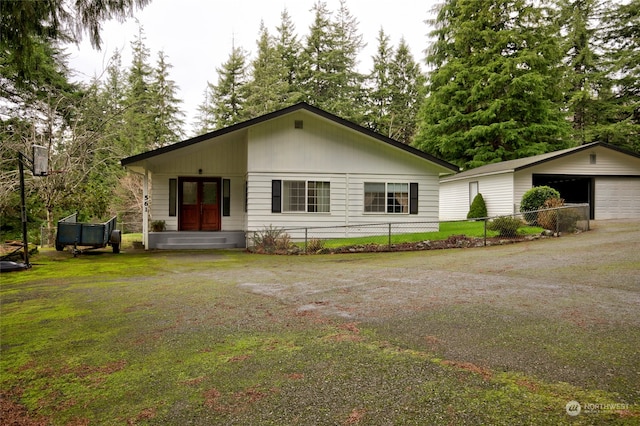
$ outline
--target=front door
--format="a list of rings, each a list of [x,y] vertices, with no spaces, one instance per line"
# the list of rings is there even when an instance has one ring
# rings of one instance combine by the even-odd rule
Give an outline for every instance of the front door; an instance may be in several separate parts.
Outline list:
[[[180,178],[180,195],[179,200],[180,206],[179,219],[181,231],[215,231],[220,230],[220,179],[198,178]]]

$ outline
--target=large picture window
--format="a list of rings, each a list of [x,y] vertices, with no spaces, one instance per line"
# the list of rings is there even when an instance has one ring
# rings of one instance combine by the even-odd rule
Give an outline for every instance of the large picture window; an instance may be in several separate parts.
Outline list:
[[[364,212],[369,213],[417,214],[417,183],[400,183],[366,182],[364,185]],[[411,188],[411,196],[410,193],[410,186]]]
[[[326,213],[330,212],[330,183],[319,181],[273,181],[272,188],[272,212],[279,214],[280,210],[278,207],[281,201],[282,208],[281,212],[299,212]],[[278,192],[281,184],[281,194]]]

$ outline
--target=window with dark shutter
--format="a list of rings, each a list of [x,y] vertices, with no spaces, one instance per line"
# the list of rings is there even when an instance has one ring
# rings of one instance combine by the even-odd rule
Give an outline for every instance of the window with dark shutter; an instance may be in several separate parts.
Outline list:
[[[169,217],[173,217],[177,216],[177,179],[173,178],[169,180]]]
[[[223,216],[230,216],[230,180],[228,179],[223,179],[222,184],[222,188],[223,196],[222,194],[223,202],[223,209],[222,207]]]

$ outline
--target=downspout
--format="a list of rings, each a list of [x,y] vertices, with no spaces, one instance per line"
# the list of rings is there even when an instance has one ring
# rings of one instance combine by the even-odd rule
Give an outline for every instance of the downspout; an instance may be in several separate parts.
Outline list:
[[[145,250],[149,250],[149,199],[148,182],[149,178],[148,171],[145,167],[143,178],[143,221],[142,225],[143,239],[143,243]]]

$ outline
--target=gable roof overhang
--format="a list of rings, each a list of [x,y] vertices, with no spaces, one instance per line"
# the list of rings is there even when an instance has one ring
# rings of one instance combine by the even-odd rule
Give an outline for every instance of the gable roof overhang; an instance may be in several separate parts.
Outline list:
[[[594,142],[576,147],[551,152],[534,156],[494,163],[479,167],[441,178],[441,182],[448,182],[465,179],[507,173],[512,173],[562,158],[580,152],[598,147],[602,147],[635,157],[640,159],[640,154],[635,153],[616,146],[602,142]]]
[[[122,159],[121,165],[135,172],[143,173],[146,168],[146,163],[157,157],[210,140],[234,133],[243,131],[255,125],[303,110],[360,133],[433,163],[441,169],[441,174],[448,174],[459,171],[458,167],[446,161],[442,160],[408,145],[387,137],[316,107],[303,102],[271,113],[224,128],[198,136],[170,145]]]

